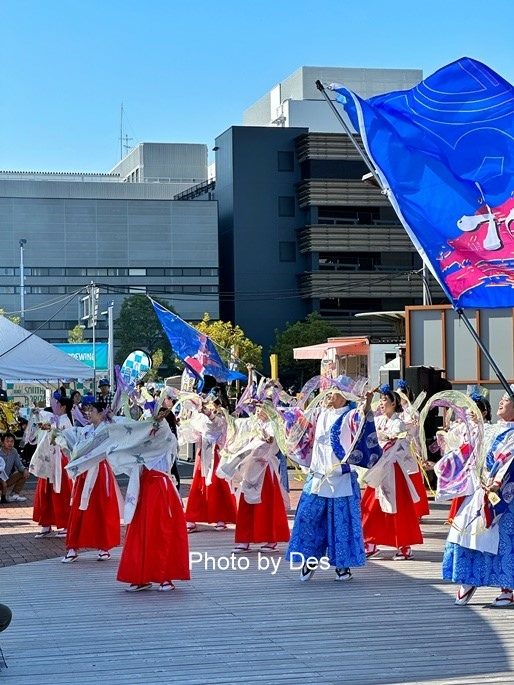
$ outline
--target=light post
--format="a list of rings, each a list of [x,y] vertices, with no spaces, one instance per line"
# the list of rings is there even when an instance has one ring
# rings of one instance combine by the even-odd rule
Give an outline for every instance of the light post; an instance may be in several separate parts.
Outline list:
[[[24,246],[27,242],[27,240],[22,238],[19,240],[20,252],[20,322],[21,326],[24,326],[25,320],[25,288],[24,265]]]

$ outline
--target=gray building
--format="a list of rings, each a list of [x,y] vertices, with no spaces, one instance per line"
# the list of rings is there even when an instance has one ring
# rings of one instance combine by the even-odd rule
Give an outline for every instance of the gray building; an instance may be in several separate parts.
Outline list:
[[[192,146],[190,166],[186,164],[180,176],[180,164],[165,166],[171,147],[164,145],[160,153],[164,165],[150,168],[160,176],[140,177],[139,182],[124,182],[121,173],[133,168],[136,161],[159,158],[157,145],[151,145],[150,158],[145,155],[146,144],[141,144],[109,174],[44,174],[12,172],[0,172],[0,229],[3,240],[0,255],[0,306],[6,312],[19,312],[21,307],[21,258],[23,254],[25,327],[52,342],[66,342],[69,330],[76,325],[81,316],[80,298],[85,296],[84,287],[92,281],[100,286],[99,310],[103,311],[113,300],[115,318],[125,297],[137,293],[153,294],[169,301],[185,320],[200,320],[206,311],[215,319],[219,314],[219,285],[217,227],[217,203],[213,201],[178,201],[173,199],[176,193],[195,181],[207,178],[207,146]],[[107,339],[107,323],[99,317],[97,340]],[[187,159],[187,150],[181,150],[182,160]]]

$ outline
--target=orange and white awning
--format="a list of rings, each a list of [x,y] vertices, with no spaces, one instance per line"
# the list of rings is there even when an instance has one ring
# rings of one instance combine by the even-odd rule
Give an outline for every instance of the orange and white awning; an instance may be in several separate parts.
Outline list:
[[[317,359],[321,360],[329,356],[334,355],[340,356],[349,354],[356,355],[367,355],[369,350],[369,338],[342,338],[331,340],[325,343],[296,348],[293,349],[294,359]]]

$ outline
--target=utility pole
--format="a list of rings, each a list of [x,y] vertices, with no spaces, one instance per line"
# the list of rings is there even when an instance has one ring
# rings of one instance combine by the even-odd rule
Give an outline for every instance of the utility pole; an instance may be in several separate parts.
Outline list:
[[[20,252],[20,323],[22,327],[24,327],[25,321],[25,287],[24,264],[24,247],[28,241],[23,238],[19,240]]]
[[[84,307],[84,314],[81,321],[86,321],[87,326],[92,328],[93,363],[93,392],[96,393],[96,328],[98,316],[98,305],[99,289],[92,281],[89,286],[86,287],[87,296],[81,299]]]

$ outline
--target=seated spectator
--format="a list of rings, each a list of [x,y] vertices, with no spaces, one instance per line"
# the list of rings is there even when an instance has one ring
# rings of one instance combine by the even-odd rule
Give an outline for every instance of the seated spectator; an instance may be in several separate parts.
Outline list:
[[[2,476],[6,476],[6,480],[2,479],[2,502],[25,502],[27,498],[21,494],[24,487],[29,476],[28,468],[25,467],[18,452],[14,447],[15,437],[11,432],[6,432],[1,439],[0,457],[5,463]],[[7,495],[8,487],[12,487],[11,495]]]

